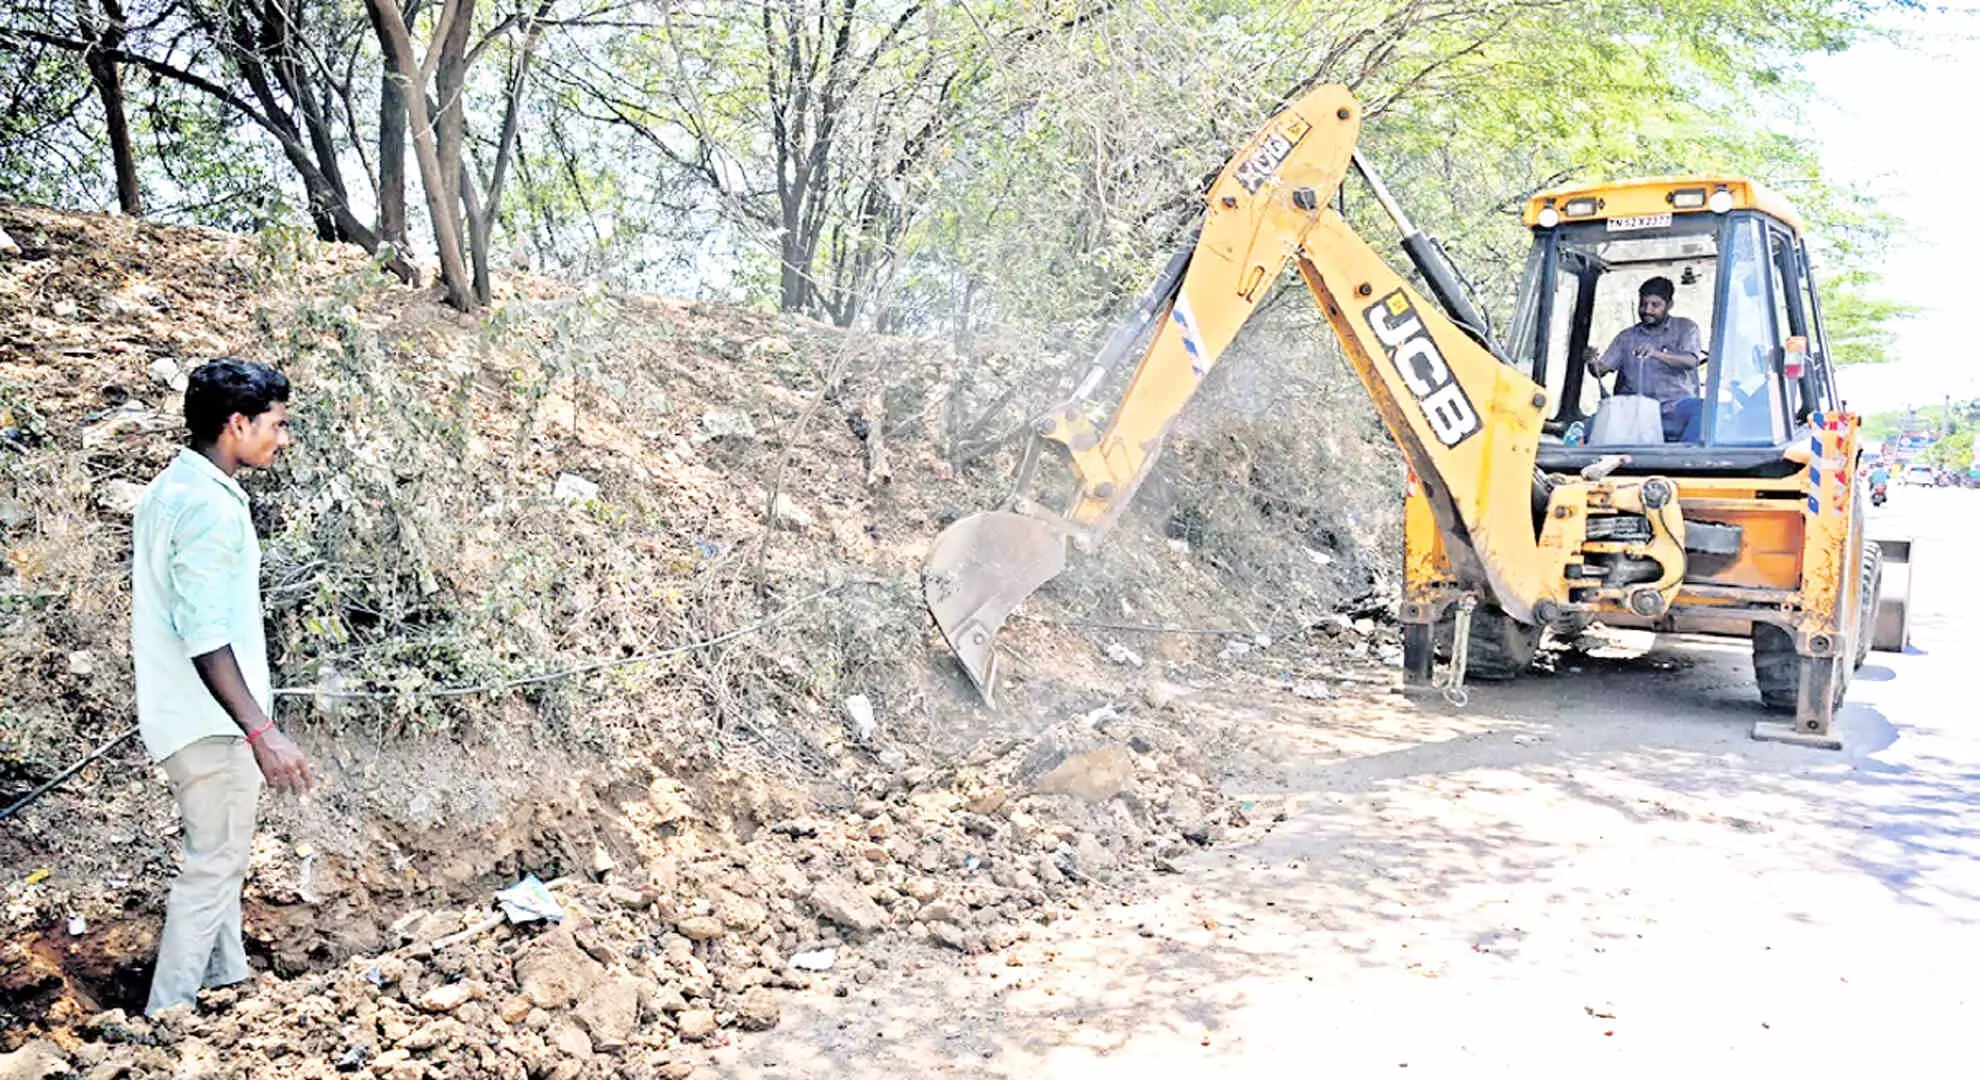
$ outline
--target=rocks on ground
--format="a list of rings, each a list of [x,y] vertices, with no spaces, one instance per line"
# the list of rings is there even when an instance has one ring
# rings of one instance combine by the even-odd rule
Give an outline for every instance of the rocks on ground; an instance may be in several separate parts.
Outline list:
[[[786,995],[864,981],[907,941],[970,955],[1009,949],[1089,880],[1160,862],[1230,821],[1224,799],[1177,760],[1182,742],[1140,725],[1132,739],[1077,718],[1029,744],[997,743],[945,769],[917,768],[861,780],[843,802],[811,804],[811,815],[768,818],[745,839],[725,829],[681,783],[661,775],[640,783],[619,809],[636,829],[593,841],[586,880],[561,879],[554,890],[567,915],[561,923],[507,926],[470,907],[414,910],[392,920],[386,938],[398,946],[290,979],[263,975],[250,990],[206,995],[202,1011],[149,1020],[111,1011],[66,1029],[78,1049],[58,1062],[82,1075],[162,1078],[196,1072],[215,1054],[255,1075],[498,1076],[661,1075],[734,1032],[765,1032],[780,1023]],[[767,798],[751,812],[761,817],[803,804]],[[6,1061],[17,1070],[41,1067],[25,1048]]]

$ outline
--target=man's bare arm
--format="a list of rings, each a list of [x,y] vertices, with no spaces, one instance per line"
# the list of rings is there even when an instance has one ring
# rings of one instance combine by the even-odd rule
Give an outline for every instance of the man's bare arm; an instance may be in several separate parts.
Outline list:
[[[300,794],[313,786],[314,778],[300,749],[280,731],[270,726],[272,721],[254,700],[230,644],[192,658],[192,663],[204,686],[246,736],[254,736],[250,744],[265,779],[271,787]]]
[[[1649,355],[1665,365],[1679,370],[1694,369],[1700,366],[1703,361],[1702,355],[1695,353],[1677,352],[1665,350],[1652,350]]]
[[[1652,350],[1649,355],[1661,363],[1678,370],[1695,369],[1703,364],[1704,354],[1697,325],[1683,319],[1675,349],[1667,350]]]

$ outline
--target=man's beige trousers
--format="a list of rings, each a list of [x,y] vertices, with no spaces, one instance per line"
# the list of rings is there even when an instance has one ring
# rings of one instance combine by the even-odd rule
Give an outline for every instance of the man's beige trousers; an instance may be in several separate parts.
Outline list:
[[[201,739],[177,751],[162,763],[180,808],[183,831],[183,865],[167,900],[166,917],[146,1011],[148,1015],[177,1004],[194,1005],[199,988],[232,985],[250,976],[242,940],[241,892],[252,846],[258,796],[263,781],[252,750],[240,736]]]

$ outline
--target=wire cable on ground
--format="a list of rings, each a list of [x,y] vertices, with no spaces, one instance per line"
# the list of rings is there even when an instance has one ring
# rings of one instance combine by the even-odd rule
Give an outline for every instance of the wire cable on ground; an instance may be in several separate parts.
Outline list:
[[[1213,636],[1253,639],[1263,635],[1276,639],[1287,638],[1325,627],[1328,623],[1329,614],[1310,620],[1285,624],[1283,629],[1258,629],[1182,626],[1163,624],[1144,624],[1102,621],[1067,617],[1061,618],[1014,613],[1008,617],[1009,621],[1075,628],[1137,633]],[[1346,615],[1336,612],[1331,617],[1346,619]]]
[[[0,822],[6,821],[23,809],[51,791],[90,763],[137,734],[138,728],[133,726],[116,735],[62,772],[4,809],[0,811]]]

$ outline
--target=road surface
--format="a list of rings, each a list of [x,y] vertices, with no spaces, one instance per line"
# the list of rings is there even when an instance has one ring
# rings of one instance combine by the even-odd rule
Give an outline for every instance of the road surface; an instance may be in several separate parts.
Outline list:
[[[1980,712],[1973,704],[1980,583],[1962,560],[1980,530],[1980,492],[1899,488],[1871,531],[1916,536],[1912,650],[1871,656],[1842,711],[1843,752],[1750,741],[1747,731],[1760,712],[1743,643],[1620,637],[1617,649],[1563,662],[1579,669],[1478,690],[1466,710],[1392,697],[1336,701],[1299,715],[1262,707],[1249,716],[1280,750],[1242,776],[1247,799],[1286,814],[1269,832],[1192,857],[1180,874],[1154,877],[1120,899],[1045,928],[1006,956],[896,966],[845,999],[806,997],[773,1034],[722,1053],[720,1071],[746,1077],[1119,1077],[1753,1075],[1973,1075],[1974,974],[1980,967],[1980,814],[1971,806],[1980,777]]]

